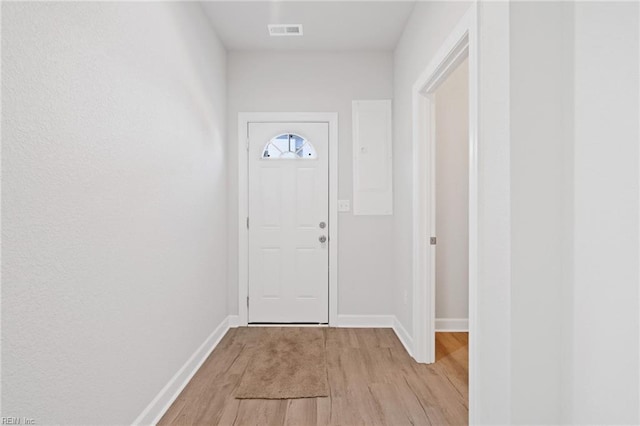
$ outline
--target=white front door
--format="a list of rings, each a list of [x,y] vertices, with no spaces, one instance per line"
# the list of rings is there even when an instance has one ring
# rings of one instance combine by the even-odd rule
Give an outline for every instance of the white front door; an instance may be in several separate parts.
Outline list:
[[[328,323],[328,226],[328,163],[329,123],[248,123],[249,147],[249,298],[248,323]]]

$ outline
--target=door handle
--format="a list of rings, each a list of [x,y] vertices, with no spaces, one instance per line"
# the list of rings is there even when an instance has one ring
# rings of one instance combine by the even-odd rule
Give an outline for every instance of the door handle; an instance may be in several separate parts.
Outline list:
[[[325,243],[327,241],[327,237],[323,235],[319,237],[319,241],[322,243]]]

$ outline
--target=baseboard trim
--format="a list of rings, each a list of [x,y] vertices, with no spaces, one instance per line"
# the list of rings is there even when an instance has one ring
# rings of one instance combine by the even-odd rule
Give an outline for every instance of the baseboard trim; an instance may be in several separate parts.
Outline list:
[[[337,327],[346,328],[391,328],[395,333],[409,355],[413,356],[413,339],[396,316],[392,315],[338,315],[338,322]]]
[[[393,329],[398,338],[403,345],[405,349],[409,354],[409,355],[413,357],[413,340],[400,321],[394,315]]]
[[[392,328],[393,326],[395,317],[392,315],[337,315],[338,323],[335,327],[346,328]]]
[[[435,328],[436,332],[468,332],[469,330],[468,319],[464,318],[437,318],[435,321]]]
[[[239,315],[230,315],[226,318],[228,318],[229,328],[236,328],[240,326],[240,320]]]
[[[216,328],[186,362],[175,374],[157,395],[134,421],[132,425],[154,425],[158,423],[161,418],[173,403],[201,366],[215,348],[234,322],[232,316],[227,316]]]

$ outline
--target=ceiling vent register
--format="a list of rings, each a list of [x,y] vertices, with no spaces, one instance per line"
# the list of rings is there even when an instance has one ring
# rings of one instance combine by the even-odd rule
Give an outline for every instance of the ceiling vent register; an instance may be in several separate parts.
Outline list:
[[[300,24],[269,24],[268,29],[270,36],[302,36],[303,32],[302,25]]]

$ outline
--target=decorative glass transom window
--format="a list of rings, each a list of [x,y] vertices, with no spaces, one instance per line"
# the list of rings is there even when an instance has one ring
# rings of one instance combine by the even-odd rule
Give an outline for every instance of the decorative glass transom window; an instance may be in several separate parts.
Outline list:
[[[263,153],[262,158],[267,159],[314,159],[318,157],[316,151],[309,141],[299,135],[291,133],[279,135],[270,140],[265,147]]]

